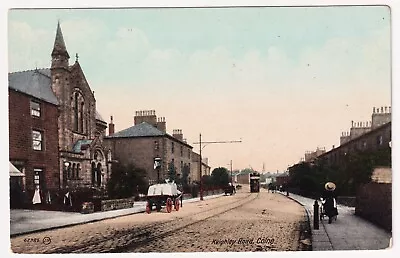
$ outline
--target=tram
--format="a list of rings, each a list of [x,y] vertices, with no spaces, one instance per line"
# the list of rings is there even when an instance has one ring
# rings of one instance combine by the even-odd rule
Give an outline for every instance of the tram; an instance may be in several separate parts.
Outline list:
[[[260,173],[256,172],[254,172],[250,174],[250,192],[259,192],[260,190]]]

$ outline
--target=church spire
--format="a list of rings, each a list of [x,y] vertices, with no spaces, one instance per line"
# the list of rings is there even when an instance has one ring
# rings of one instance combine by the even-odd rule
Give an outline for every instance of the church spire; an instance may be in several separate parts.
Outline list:
[[[51,54],[52,58],[52,68],[63,67],[68,67],[68,61],[70,57],[67,51],[63,36],[60,25],[60,23],[58,20],[56,35],[53,49]]]

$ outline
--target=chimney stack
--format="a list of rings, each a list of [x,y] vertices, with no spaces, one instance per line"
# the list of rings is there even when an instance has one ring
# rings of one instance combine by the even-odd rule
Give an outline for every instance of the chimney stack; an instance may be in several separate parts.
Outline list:
[[[109,124],[109,135],[110,135],[114,134],[115,130],[115,126],[113,122],[113,116],[111,116],[111,122]]]
[[[183,141],[183,134],[181,129],[174,129],[173,132],[173,137],[181,141]]]
[[[142,111],[137,111],[135,112],[134,121],[134,125],[137,125],[142,123],[145,122],[153,126],[156,126],[157,120],[156,114],[155,110],[140,110]]]
[[[161,131],[165,133],[166,133],[166,124],[165,117],[159,117],[161,118],[157,118],[156,126],[155,127]]]

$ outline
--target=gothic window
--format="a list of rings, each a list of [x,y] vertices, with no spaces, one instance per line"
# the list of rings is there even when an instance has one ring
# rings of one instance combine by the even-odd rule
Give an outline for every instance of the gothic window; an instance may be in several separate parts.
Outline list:
[[[78,162],[76,169],[76,179],[79,179],[80,165]]]
[[[78,107],[78,101],[79,93],[77,92],[75,92],[74,97],[74,130],[77,131],[78,131],[78,116],[79,112]]]
[[[68,173],[68,177],[71,179],[72,178],[74,178],[76,169],[76,165],[74,162],[72,166],[72,171]]]
[[[34,130],[32,130],[32,137],[33,149],[35,150],[39,150],[39,151],[43,150],[42,141],[43,143],[42,132]]]
[[[80,132],[82,132],[83,134],[84,130],[84,102],[82,102],[81,105],[79,112],[80,110]]]

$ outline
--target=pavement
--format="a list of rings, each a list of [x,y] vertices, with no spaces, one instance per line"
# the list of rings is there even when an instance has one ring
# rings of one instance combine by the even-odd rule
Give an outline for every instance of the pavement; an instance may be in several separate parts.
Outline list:
[[[319,219],[319,229],[314,229],[313,222],[313,206],[315,200],[290,193],[288,197],[303,205],[309,215],[312,232],[312,251],[318,251],[341,250],[379,250],[388,248],[392,242],[392,234],[362,218],[355,215],[355,208],[338,204],[337,206],[339,214],[336,221],[335,220],[329,225],[327,216],[321,221]],[[281,194],[286,194],[286,192]]]
[[[131,208],[85,214],[69,212],[36,210],[30,210],[14,209],[10,210],[10,236],[14,236],[24,234],[70,226],[75,225],[103,220],[137,213],[145,212],[146,202],[144,201],[139,201],[134,203],[133,207]],[[199,197],[196,198],[184,199],[181,207],[185,207],[185,203],[188,203],[200,201]],[[219,194],[202,197],[206,200],[223,196],[225,194]]]

